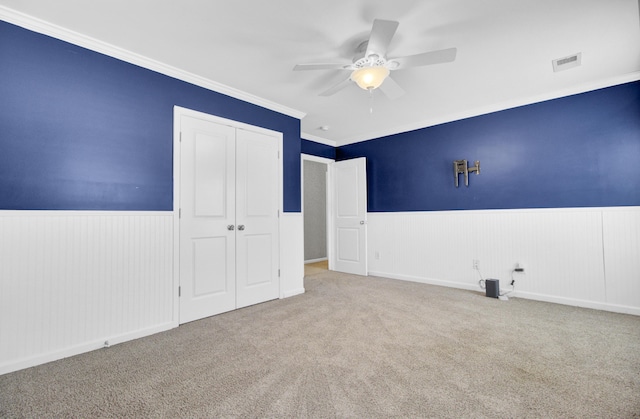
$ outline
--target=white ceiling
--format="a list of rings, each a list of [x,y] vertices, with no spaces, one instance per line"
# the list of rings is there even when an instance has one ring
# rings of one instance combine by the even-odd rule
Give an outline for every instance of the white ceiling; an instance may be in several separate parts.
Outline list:
[[[640,79],[640,16],[638,0],[271,0],[0,0],[0,17],[19,12],[144,57],[271,103],[304,113],[302,128],[303,138],[328,140],[338,145],[369,139],[516,106]],[[407,95],[392,101],[375,91],[371,115],[369,94],[354,84],[330,97],[320,97],[320,93],[348,77],[348,72],[337,70],[292,72],[294,65],[300,63],[327,62],[350,63],[357,45],[368,37],[374,18],[400,21],[400,25],[389,47],[388,57],[396,57],[457,46],[457,59],[452,63],[394,71],[391,76],[407,91]],[[582,66],[554,73],[551,60],[582,52]],[[324,125],[331,127],[328,131],[319,130]]]

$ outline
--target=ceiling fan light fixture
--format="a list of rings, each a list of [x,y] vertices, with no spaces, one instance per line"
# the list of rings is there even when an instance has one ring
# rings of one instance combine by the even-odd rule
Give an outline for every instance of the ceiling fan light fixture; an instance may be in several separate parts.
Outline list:
[[[357,83],[359,87],[365,90],[376,89],[382,84],[390,72],[386,67],[380,66],[373,67],[365,67],[354,70],[350,79]]]

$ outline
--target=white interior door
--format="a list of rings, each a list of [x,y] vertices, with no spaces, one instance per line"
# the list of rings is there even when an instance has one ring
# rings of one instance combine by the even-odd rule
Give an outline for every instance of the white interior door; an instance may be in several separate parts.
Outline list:
[[[281,181],[279,153],[281,141],[277,136],[213,121],[206,117],[182,115],[180,119],[180,173],[179,268],[180,282],[179,321],[183,323],[269,300],[279,298],[279,214],[281,198]]]
[[[236,238],[235,230],[235,128],[187,116],[181,117],[180,183],[180,285],[181,289],[180,308],[180,324],[231,310],[236,308],[235,255]]]
[[[274,138],[263,134],[239,129],[237,133],[236,159],[237,163],[236,176],[236,221],[237,225],[236,242],[237,309],[246,306],[278,298],[279,294],[279,247],[278,226],[279,194],[278,173],[279,159],[278,153],[279,145]]]
[[[367,237],[366,214],[367,209],[366,158],[358,158],[332,163],[329,167],[330,178],[333,191],[332,207],[333,211],[332,218],[332,241],[333,239],[331,267],[337,271],[362,275],[367,275]]]

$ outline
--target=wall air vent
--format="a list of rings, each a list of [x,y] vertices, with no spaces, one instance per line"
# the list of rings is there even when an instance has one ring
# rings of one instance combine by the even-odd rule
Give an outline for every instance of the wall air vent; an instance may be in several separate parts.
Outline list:
[[[565,70],[571,68],[581,65],[581,53],[577,53],[570,56],[565,57],[553,60],[552,59],[553,68],[554,72]]]

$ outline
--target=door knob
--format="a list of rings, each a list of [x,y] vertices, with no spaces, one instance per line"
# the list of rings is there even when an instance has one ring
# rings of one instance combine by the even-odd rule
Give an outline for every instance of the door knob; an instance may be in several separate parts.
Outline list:
[[[243,225],[238,225],[238,230],[239,230],[241,231],[245,229],[245,226]]]
[[[360,225],[364,225],[365,223],[365,221],[360,221]]]
[[[234,228],[234,225],[229,225],[228,224],[227,229],[231,231],[234,230],[235,226]]]

